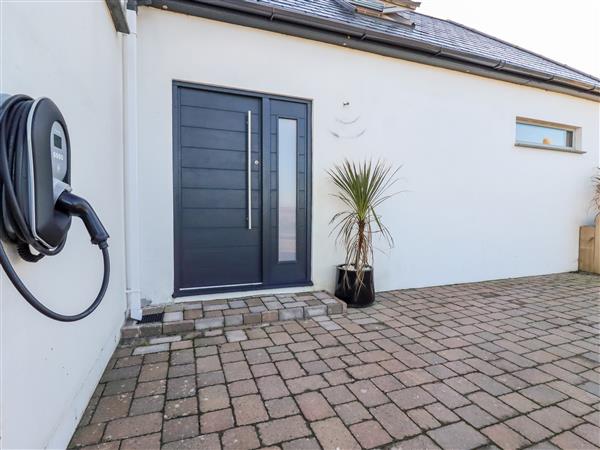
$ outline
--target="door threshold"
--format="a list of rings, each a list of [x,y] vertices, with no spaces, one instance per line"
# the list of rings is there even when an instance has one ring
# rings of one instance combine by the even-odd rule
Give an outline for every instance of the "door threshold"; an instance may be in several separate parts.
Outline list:
[[[234,285],[230,287],[211,287],[204,289],[177,290],[172,295],[176,303],[194,301],[199,301],[238,297],[258,296],[284,293],[297,293],[299,288],[307,292],[314,291],[312,282],[300,283],[275,284],[268,285],[263,283],[255,284]]]
[[[249,283],[233,284],[219,285],[209,286],[195,287],[185,288],[181,288],[180,291],[198,291],[202,290],[203,291],[216,289],[233,288],[242,288],[252,286],[260,286],[264,284],[261,281],[256,283]]]

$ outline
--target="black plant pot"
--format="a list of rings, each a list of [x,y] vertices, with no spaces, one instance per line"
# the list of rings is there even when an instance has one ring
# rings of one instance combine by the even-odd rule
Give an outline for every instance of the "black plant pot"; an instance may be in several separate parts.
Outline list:
[[[347,303],[348,307],[355,308],[360,308],[370,306],[375,300],[375,291],[374,286],[373,271],[372,267],[364,271],[362,285],[357,280],[356,272],[352,270],[346,270],[346,265],[339,265],[336,269],[336,281],[335,296]]]

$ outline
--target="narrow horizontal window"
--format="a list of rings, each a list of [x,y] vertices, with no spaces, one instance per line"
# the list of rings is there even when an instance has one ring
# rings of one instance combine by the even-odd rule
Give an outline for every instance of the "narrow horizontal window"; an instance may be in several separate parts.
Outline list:
[[[529,121],[521,119],[517,119],[516,128],[516,144],[518,145],[552,149],[558,149],[574,151],[577,150],[576,143],[576,128],[559,125],[535,123],[534,121]]]

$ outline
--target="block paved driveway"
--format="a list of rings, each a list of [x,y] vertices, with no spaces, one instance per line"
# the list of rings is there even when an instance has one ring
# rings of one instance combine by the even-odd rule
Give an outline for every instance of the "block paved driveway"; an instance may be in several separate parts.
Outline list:
[[[326,319],[287,322],[239,330],[217,330],[204,337],[174,341],[138,349],[134,346],[117,348],[71,443],[71,447],[110,449],[253,449],[257,448],[318,449],[394,448],[398,449],[541,448],[588,449],[600,447],[600,364],[598,334],[600,291],[600,277],[576,274],[547,276],[381,293],[375,306]]]

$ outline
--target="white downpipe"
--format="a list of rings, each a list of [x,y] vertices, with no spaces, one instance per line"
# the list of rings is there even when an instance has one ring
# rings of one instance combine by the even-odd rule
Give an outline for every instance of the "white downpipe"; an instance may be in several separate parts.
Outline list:
[[[132,319],[141,320],[142,315],[141,304],[140,271],[140,224],[138,166],[138,141],[137,70],[137,11],[126,10],[127,18],[131,34],[124,35],[123,44],[123,64],[124,132],[124,198],[126,277],[126,294],[128,303],[129,315]]]

